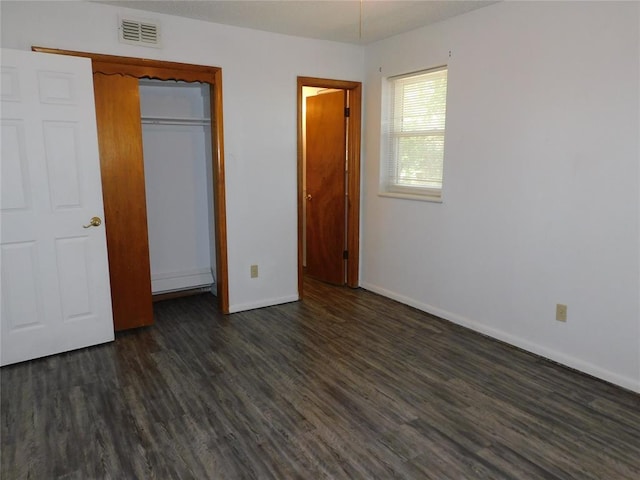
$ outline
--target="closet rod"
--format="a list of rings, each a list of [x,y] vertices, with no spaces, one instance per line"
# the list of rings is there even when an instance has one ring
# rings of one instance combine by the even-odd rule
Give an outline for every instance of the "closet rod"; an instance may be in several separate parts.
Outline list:
[[[163,125],[173,125],[196,126],[207,126],[211,124],[211,120],[206,118],[202,119],[176,118],[164,117],[142,117],[141,120],[142,124]]]

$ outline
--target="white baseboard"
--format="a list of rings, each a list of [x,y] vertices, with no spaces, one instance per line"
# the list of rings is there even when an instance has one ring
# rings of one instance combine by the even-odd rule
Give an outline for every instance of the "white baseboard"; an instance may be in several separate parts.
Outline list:
[[[202,269],[196,269],[188,271],[174,272],[151,275],[152,293],[155,294],[201,287],[210,285],[214,283],[213,276],[210,269],[206,268]]]
[[[292,295],[283,297],[261,300],[261,301],[242,304],[232,305],[229,308],[229,313],[236,313],[244,311],[277,305],[287,303],[294,302],[299,300],[299,295]]]
[[[361,287],[365,289],[389,298],[470,329],[543,357],[622,387],[640,394],[640,380],[624,376],[568,355],[503,331],[474,322],[470,319],[412,299],[367,282],[361,282]]]

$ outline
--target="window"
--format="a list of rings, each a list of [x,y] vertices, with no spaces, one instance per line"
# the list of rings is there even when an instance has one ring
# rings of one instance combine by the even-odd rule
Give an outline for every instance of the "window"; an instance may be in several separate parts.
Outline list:
[[[388,148],[387,168],[382,171],[382,186],[384,193],[400,196],[412,196],[435,200],[440,200],[442,191],[447,85],[447,67],[440,68],[389,78],[391,104],[387,143]]]

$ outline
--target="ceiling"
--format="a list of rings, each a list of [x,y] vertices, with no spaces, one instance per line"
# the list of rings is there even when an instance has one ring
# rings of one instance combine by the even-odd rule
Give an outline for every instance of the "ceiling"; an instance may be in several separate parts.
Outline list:
[[[313,0],[282,0],[278,1],[218,0],[199,1],[181,0],[123,0],[98,2],[141,10],[266,31],[290,35],[364,45],[426,25],[434,23],[496,2],[495,1],[461,0],[438,1],[434,0],[409,1],[401,0],[339,0],[335,1]]]

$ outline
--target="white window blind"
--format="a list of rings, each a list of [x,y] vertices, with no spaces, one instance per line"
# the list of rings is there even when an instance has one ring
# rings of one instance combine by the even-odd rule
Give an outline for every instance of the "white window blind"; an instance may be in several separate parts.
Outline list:
[[[387,192],[441,198],[443,175],[447,86],[447,67],[441,67],[436,69],[390,78],[391,96],[391,116],[389,124],[388,151],[386,178],[383,179],[383,187]]]

